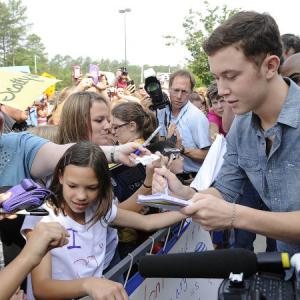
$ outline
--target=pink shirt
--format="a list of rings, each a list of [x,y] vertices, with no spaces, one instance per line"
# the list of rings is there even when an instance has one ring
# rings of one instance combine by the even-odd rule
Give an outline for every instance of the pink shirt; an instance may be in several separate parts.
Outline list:
[[[218,116],[215,112],[211,110],[211,111],[208,112],[208,116],[207,116],[210,123],[214,123],[218,126],[219,132],[219,133],[224,135],[225,137],[226,133],[227,132],[224,132],[222,125],[222,118]]]

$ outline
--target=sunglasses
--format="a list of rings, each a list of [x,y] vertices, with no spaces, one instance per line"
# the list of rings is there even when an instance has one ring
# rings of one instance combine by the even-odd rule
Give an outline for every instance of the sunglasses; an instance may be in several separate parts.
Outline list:
[[[294,73],[288,76],[288,77],[297,84],[300,82],[300,73]]]

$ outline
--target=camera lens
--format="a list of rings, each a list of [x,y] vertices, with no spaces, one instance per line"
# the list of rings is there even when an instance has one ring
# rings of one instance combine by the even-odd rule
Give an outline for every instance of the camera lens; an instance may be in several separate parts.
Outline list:
[[[147,87],[147,91],[152,92],[157,91],[155,90],[159,89],[159,87],[158,83],[154,82],[150,83],[149,84]]]

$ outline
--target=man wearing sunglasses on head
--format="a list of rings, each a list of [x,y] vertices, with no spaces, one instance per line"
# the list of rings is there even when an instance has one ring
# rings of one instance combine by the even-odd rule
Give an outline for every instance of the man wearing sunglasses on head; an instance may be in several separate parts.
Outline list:
[[[169,90],[171,106],[158,111],[157,115],[159,123],[163,128],[161,135],[169,138],[172,137],[176,140],[176,131],[179,133],[182,139],[181,152],[184,158],[184,170],[183,179],[188,179],[195,176],[207,154],[211,142],[209,136],[209,124],[205,115],[195,106],[189,100],[195,84],[195,78],[189,71],[183,70],[179,70],[170,75]]]
[[[280,72],[283,77],[288,77],[298,85],[300,86],[300,53],[296,53],[287,58],[282,65],[280,69]]]

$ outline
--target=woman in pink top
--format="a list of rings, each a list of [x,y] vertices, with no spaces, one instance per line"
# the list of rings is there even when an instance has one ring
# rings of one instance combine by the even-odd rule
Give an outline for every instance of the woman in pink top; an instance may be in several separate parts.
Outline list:
[[[225,102],[223,98],[224,97],[219,96],[218,93],[217,85],[215,82],[210,85],[209,86],[207,90],[207,96],[209,104],[211,108],[208,114],[208,118],[210,125],[209,130],[210,128],[210,136],[213,142],[216,137],[217,134],[221,134],[226,135],[226,133],[223,129],[222,124],[222,117],[224,110]]]

